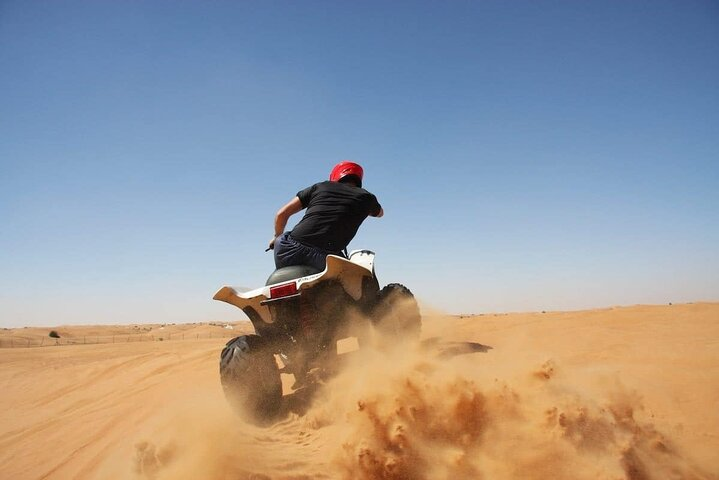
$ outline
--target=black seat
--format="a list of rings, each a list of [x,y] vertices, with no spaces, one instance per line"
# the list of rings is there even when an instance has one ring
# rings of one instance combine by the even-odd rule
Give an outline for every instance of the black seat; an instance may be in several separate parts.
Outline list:
[[[276,284],[318,273],[322,271],[311,266],[303,265],[294,265],[292,266],[284,267],[277,269],[271,274],[267,280],[266,285]]]

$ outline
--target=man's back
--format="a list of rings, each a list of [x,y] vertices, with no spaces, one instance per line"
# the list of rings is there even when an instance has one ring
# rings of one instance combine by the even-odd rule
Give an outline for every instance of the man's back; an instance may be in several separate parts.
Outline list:
[[[317,247],[330,252],[338,252],[344,249],[356,234],[359,227],[368,215],[377,215],[381,208],[375,196],[363,188],[347,183],[327,181],[315,184],[310,187],[298,192],[297,196],[302,204],[307,210],[304,216],[291,232],[292,237],[299,242]]]
[[[374,195],[362,188],[363,170],[359,164],[351,161],[342,161],[333,168],[330,174],[330,181],[317,183],[301,191],[277,212],[274,223],[274,235],[269,244],[269,249],[274,249],[275,264],[278,269],[293,265],[308,265],[320,271],[325,268],[327,254],[341,255],[367,216],[382,217],[384,212]],[[307,208],[306,214],[291,232],[284,232],[289,217]]]

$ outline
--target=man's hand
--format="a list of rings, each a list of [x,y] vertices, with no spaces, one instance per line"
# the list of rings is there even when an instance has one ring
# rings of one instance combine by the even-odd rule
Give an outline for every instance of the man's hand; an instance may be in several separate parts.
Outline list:
[[[273,250],[274,248],[275,240],[277,240],[273,237],[269,243],[268,247],[265,251]]]

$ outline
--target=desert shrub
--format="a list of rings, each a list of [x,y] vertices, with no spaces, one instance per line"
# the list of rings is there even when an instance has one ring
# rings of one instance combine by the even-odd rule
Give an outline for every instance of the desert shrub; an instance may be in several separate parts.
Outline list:
[[[60,336],[58,332],[54,330],[53,330],[49,332],[49,337],[54,338],[60,338]]]

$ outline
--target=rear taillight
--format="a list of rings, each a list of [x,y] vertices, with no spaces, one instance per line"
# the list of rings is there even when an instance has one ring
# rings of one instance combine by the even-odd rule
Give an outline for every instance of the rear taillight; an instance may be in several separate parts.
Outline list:
[[[274,287],[270,287],[270,298],[274,299],[288,296],[296,294],[297,292],[296,282],[279,285]]]

